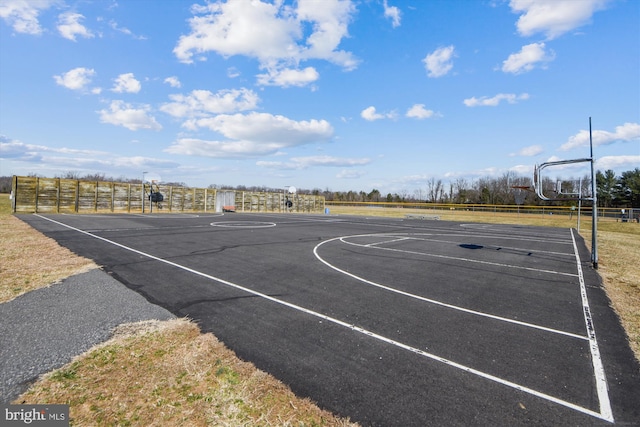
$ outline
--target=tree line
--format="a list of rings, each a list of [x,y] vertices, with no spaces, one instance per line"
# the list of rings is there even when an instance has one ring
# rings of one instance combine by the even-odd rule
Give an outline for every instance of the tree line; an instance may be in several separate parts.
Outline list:
[[[579,178],[559,181],[546,178],[542,179],[543,194],[556,198],[567,199],[551,202],[540,200],[532,189],[532,179],[512,172],[507,172],[499,177],[485,177],[474,180],[459,178],[446,182],[441,179],[432,178],[421,188],[384,194],[375,188],[370,191],[333,191],[329,189],[297,189],[298,193],[324,196],[327,201],[358,202],[424,203],[479,204],[506,205],[514,204],[529,205],[570,205],[576,202],[571,200],[577,193],[587,198],[591,193],[591,182],[590,175]],[[612,170],[596,171],[596,188],[599,207],[640,208],[640,167],[618,175]],[[94,181],[141,183],[141,178],[110,178],[103,174],[93,174],[81,175],[72,171],[54,178]],[[260,192],[285,192],[286,188],[275,188],[264,186],[255,186],[212,184],[207,188]],[[11,191],[11,177],[0,177],[0,192],[7,193]],[[164,185],[189,187],[183,182],[163,182]],[[529,190],[514,187],[529,187]]]
[[[546,177],[542,181],[542,193],[548,197],[561,199],[553,202],[541,200],[533,189],[531,178],[520,176],[512,172],[508,172],[499,177],[485,177],[474,180],[462,178],[447,182],[434,178],[430,179],[423,188],[395,193],[382,194],[377,188],[369,192],[359,191],[336,192],[328,190],[316,193],[325,196],[326,200],[349,202],[416,202],[450,204],[535,205],[571,205],[577,203],[571,198],[591,196],[591,175],[557,181]],[[599,207],[627,207],[640,208],[640,167],[617,176],[613,170],[596,171],[596,188]]]

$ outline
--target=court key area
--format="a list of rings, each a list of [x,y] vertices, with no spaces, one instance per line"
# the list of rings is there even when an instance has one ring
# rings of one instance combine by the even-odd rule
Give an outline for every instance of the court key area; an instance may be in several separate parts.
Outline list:
[[[286,383],[299,396],[310,398],[322,407],[366,426],[495,425],[640,425],[640,369],[596,272],[592,269],[587,248],[575,230],[567,229],[391,218],[320,215],[224,213],[204,214],[22,215],[18,217],[76,253],[92,259],[117,280],[176,315],[195,320],[204,332],[212,332],[239,356]]]

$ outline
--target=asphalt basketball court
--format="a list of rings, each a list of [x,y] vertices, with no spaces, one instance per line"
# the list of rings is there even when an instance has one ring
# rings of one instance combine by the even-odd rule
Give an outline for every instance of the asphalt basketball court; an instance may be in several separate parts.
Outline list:
[[[105,271],[152,302],[176,314],[194,319],[205,332],[212,332],[241,357],[288,384],[297,395],[310,398],[326,409],[365,425],[640,425],[640,378],[637,364],[595,271],[591,268],[585,243],[574,230],[506,225],[322,215],[252,214],[216,214],[20,215],[21,219],[78,254],[95,260]]]

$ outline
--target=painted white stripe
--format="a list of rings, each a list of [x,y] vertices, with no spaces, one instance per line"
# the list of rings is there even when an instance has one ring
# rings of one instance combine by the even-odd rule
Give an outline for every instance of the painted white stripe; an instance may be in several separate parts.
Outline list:
[[[580,258],[574,234],[572,228],[571,234],[580,284],[580,288],[586,329],[590,344],[591,356],[600,408],[602,418],[613,423],[614,419],[608,393],[607,381],[597,341],[588,299],[586,289]]]
[[[529,253],[554,255],[574,257],[573,253],[560,252],[554,251],[550,251],[534,249],[529,249],[520,247],[502,246],[504,245],[497,246],[487,245],[483,245],[485,248],[497,250],[499,249],[504,250],[511,250],[520,252],[524,253],[525,252]],[[445,240],[434,239],[428,238],[419,238],[411,236],[410,239],[431,242],[452,244],[459,245],[465,243],[472,243],[470,242],[465,242]],[[478,238],[487,239],[494,238],[504,240],[508,240],[508,239],[499,237],[487,236],[473,236]],[[470,236],[470,235],[459,234],[458,236],[466,238]],[[548,242],[542,241],[546,243]]]
[[[366,279],[341,269],[330,263],[321,257],[318,252],[318,248],[326,243],[341,239],[341,237],[337,237],[320,243],[314,248],[314,254],[319,261],[336,271],[369,285],[375,287],[414,299],[454,310],[459,311],[478,316],[492,319],[517,325],[540,330],[587,341],[587,337],[564,331],[554,329],[542,326],[499,316],[445,303],[441,301],[435,300],[418,295],[410,293],[375,282]]]
[[[370,247],[374,249],[386,251],[398,252],[437,258],[454,260],[493,266],[539,272],[550,274],[577,277],[577,274],[560,272],[551,270],[540,269],[515,265],[505,264],[487,261],[458,257],[449,256],[437,254],[433,254],[422,252],[405,250],[375,246],[365,245],[349,242],[347,239],[355,237],[368,237],[370,236],[379,237],[379,235],[374,234],[368,235],[364,235],[344,236],[328,240],[327,242],[340,239],[343,243],[360,247]]]
[[[34,213],[34,215],[46,220],[121,248],[194,274],[262,298],[349,329],[362,334],[441,363],[446,365],[523,392],[552,402],[584,414],[609,421],[600,414],[591,410],[538,391],[529,388],[455,362],[410,346],[349,323],[279,299],[228,281],[152,255],[71,226]]]
[[[371,244],[362,245],[360,246],[369,247],[385,244],[402,241],[411,240],[409,237],[401,237],[403,238],[399,238],[390,240],[383,240],[379,242],[369,243]]]
[[[521,236],[513,237],[513,235],[509,235],[501,234],[497,231],[491,234],[482,234],[458,231],[455,231],[451,233],[442,233],[438,234],[434,233],[428,233],[435,235],[452,236],[473,237],[477,237],[485,239],[514,240],[518,242],[538,242],[548,244],[553,243],[551,244],[571,247],[571,243],[561,239],[546,237],[548,238],[533,237]],[[494,231],[493,229],[488,231]]]
[[[116,216],[113,214],[83,214],[83,217],[90,218],[102,218],[117,219],[123,217],[140,217],[144,218],[157,220],[158,219],[185,219],[202,218],[222,216],[224,215],[223,213],[217,214],[203,214],[205,215],[197,214],[174,213],[148,214],[127,213],[123,213]],[[78,214],[70,213],[62,213],[59,215],[69,216],[73,216]]]
[[[391,240],[386,240],[361,246],[371,246],[398,241],[411,240],[458,245],[465,243],[460,241],[443,240],[439,239],[421,237],[424,236],[441,236],[446,235],[439,233],[381,233],[374,236],[391,237],[406,235],[406,236]],[[483,245],[486,248],[496,250],[500,249],[539,254],[554,255],[571,257],[574,258],[574,253],[541,250],[537,249],[529,249],[520,247]],[[532,240],[489,236],[485,236],[469,234],[450,234],[446,236],[453,236],[468,239],[469,237],[487,239],[515,240],[524,241],[530,241]],[[548,243],[548,241],[540,240],[535,240],[541,242]]]

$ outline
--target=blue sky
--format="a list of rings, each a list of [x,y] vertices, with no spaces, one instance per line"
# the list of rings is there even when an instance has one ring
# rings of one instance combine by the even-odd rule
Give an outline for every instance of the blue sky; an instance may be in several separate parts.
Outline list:
[[[589,116],[593,124],[594,153],[597,168],[620,172],[640,167],[640,2],[633,0],[331,0],[269,1],[37,0],[0,0],[0,175],[60,176],[69,172],[136,179],[144,172],[191,186],[236,185],[322,189],[409,193],[425,188],[431,179],[449,182],[513,173],[531,177],[535,163],[589,157]],[[584,171],[575,167],[553,172],[580,176]]]

